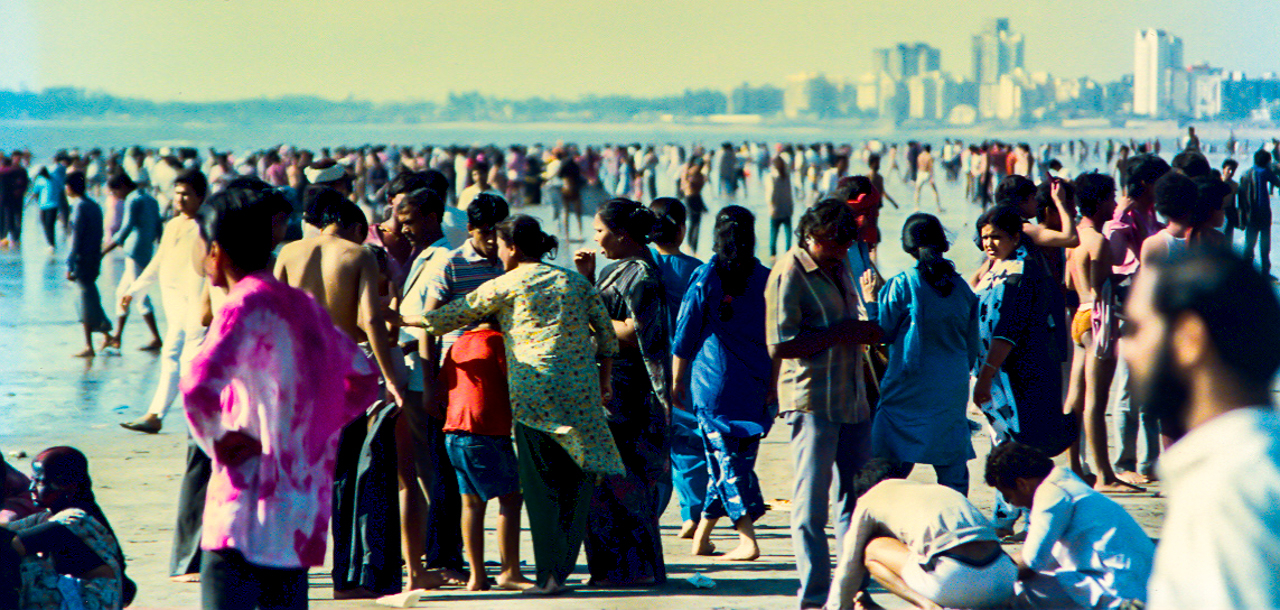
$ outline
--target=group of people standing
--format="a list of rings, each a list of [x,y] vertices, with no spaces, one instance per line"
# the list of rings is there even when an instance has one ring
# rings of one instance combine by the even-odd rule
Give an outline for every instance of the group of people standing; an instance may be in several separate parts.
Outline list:
[[[288,189],[289,173],[264,154],[264,179],[223,171],[216,182],[195,166],[176,171],[166,196],[174,215],[162,225],[161,203],[123,171],[103,183],[123,204],[122,226],[109,237],[83,171],[61,177],[70,212],[68,277],[81,287],[80,310],[90,357],[94,331],[116,349],[127,312],[157,280],[169,327],[162,340],[149,305],[141,310],[163,355],[160,384],[148,414],[122,426],[154,434],[179,391],[191,436],[170,573],[176,580],[199,580],[206,608],[307,606],[306,568],[322,565],[332,535],[334,597],[376,597],[409,589],[455,585],[562,594],[585,549],[590,586],[651,586],[667,581],[659,517],[675,498],[693,555],[715,554],[710,532],[726,516],[740,539],[725,560],[750,561],[761,556],[753,525],[766,510],[754,462],[776,419],[787,426],[794,468],[791,522],[801,608],[868,606],[867,575],[917,606],[1120,607],[1145,600],[1155,549],[1131,516],[1099,492],[1133,491],[1155,472],[1127,452],[1145,425],[1149,457],[1187,432],[1186,396],[1151,411],[1121,406],[1119,459],[1112,464],[1103,416],[1117,359],[1128,364],[1141,399],[1169,384],[1170,371],[1118,357],[1117,340],[1145,322],[1121,315],[1127,299],[1149,298],[1167,310],[1169,270],[1134,298],[1143,270],[1203,257],[1248,286],[1259,282],[1219,249],[1229,241],[1219,231],[1232,193],[1258,219],[1275,178],[1262,156],[1236,189],[1190,148],[1167,163],[1154,154],[1134,155],[1123,164],[1123,196],[1109,176],[1090,172],[1071,181],[1009,173],[973,226],[985,263],[966,279],[944,255],[952,246],[938,217],[916,212],[902,224],[901,245],[916,264],[886,281],[875,267],[884,180],[846,175],[849,156],[837,154],[830,182],[798,221],[795,244],[774,255],[777,231],[789,233],[795,189],[787,176],[804,149],[777,148],[768,165],[772,268],[756,258],[756,215],[733,203],[715,211],[709,261],[681,252],[702,210],[703,161],[689,161],[679,179],[684,197],[608,198],[591,219],[597,248],[576,250],[571,271],[546,261],[561,243],[532,216],[512,213],[483,156],[461,166],[473,184],[460,189],[441,171],[398,166],[370,199],[347,166],[327,157],[302,167],[301,192]],[[86,607],[116,608],[130,594],[118,543],[90,491],[86,458],[57,447],[39,457],[42,470],[39,520],[14,525],[0,568],[22,571],[19,607],[46,608],[62,574],[76,576]],[[984,480],[998,491],[990,519],[969,504],[970,403],[985,413],[993,444]],[[113,327],[95,287],[102,256],[117,246],[129,254]],[[484,516],[490,499],[498,499],[500,572],[490,581],[483,555]],[[536,571],[531,581],[521,571],[519,536],[522,509],[529,517]],[[998,545],[1025,516],[1028,546],[1015,562]],[[1269,383],[1279,361],[1269,350],[1241,383]],[[937,486],[884,480],[906,478],[918,463],[934,466]],[[837,567],[825,531],[834,504]],[[45,521],[61,523],[69,532],[23,531]],[[1072,469],[1056,467],[1049,458],[1070,452]],[[710,157],[723,164],[737,153],[729,146]]]

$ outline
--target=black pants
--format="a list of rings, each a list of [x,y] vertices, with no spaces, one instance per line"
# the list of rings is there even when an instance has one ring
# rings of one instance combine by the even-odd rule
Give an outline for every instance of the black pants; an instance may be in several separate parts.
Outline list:
[[[202,609],[207,610],[287,610],[306,609],[308,605],[308,594],[307,572],[306,568],[288,569],[267,568],[249,563],[239,551],[232,550],[204,552],[201,569]]]
[[[50,247],[55,247],[55,228],[58,217],[58,210],[54,208],[40,211],[40,218],[45,237],[47,242]]]
[[[202,520],[207,488],[211,471],[211,460],[189,436],[188,443],[186,467],[180,489],[170,566],[170,576],[177,576],[199,573],[201,567],[201,553],[200,546],[202,531]]]
[[[1271,220],[1269,216],[1251,218],[1245,229],[1245,238],[1244,251],[1246,256],[1250,261],[1254,261],[1254,249],[1256,244],[1258,249],[1259,263],[1263,274],[1270,274],[1270,254]]]
[[[21,200],[16,204],[10,202],[6,202],[0,205],[0,239],[7,238],[14,242],[18,242],[20,239],[23,210]]]
[[[333,537],[333,581],[335,590],[344,591],[362,587],[375,593],[388,594],[400,592],[402,587],[397,469],[394,432],[396,416],[390,415],[390,409],[382,408],[371,416],[362,415],[344,428],[340,436],[334,485],[332,529]]]

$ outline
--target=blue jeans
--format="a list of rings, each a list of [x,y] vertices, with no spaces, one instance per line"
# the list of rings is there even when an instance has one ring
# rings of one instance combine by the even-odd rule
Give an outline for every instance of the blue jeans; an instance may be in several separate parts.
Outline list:
[[[1129,388],[1130,379],[1128,366],[1122,360],[1117,363],[1117,373],[1118,394],[1114,403],[1113,419],[1118,450],[1112,467],[1119,472],[1131,471],[1149,475],[1153,472],[1160,453],[1159,427],[1156,419],[1147,415],[1131,400]],[[1144,440],[1145,452],[1141,463],[1137,459],[1137,442],[1140,434]]]
[[[856,498],[853,482],[859,471],[870,457],[870,420],[856,424],[844,424],[833,422],[815,414],[792,411],[786,414],[786,420],[791,426],[791,447],[795,472],[794,492],[792,502],[792,540],[800,583],[799,604],[801,608],[821,608],[826,602],[831,582],[831,556],[825,529],[830,515],[829,491],[834,477],[836,485],[836,548],[841,548],[855,508]]]

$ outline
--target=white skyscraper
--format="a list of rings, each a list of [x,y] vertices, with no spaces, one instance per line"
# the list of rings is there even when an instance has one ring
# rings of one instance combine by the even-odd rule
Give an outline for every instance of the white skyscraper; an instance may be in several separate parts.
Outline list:
[[[1182,70],[1182,42],[1180,38],[1171,35],[1162,30],[1147,29],[1137,32],[1135,42],[1134,89],[1133,114],[1154,117],[1164,117],[1172,114],[1172,73],[1177,70]]]

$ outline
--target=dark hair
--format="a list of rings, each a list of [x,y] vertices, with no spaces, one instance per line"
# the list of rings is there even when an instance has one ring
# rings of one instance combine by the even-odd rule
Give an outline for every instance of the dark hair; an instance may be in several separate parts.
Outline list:
[[[1043,223],[1050,213],[1057,217],[1056,205],[1052,197],[1052,181],[1046,180],[1037,186],[1035,196],[1036,206],[1036,221]],[[1060,183],[1066,203],[1067,212],[1072,212],[1076,190],[1071,182],[1064,180]]]
[[[637,202],[624,198],[615,198],[606,202],[600,209],[598,213],[604,225],[612,231],[627,235],[637,244],[642,245],[650,243],[659,229],[659,223],[654,213]]]
[[[227,255],[233,265],[242,273],[251,273],[264,269],[269,262],[273,245],[271,218],[279,204],[271,200],[284,196],[273,190],[256,191],[244,189],[228,189],[215,194],[200,208],[199,215],[201,236],[207,244],[216,243]]]
[[[1171,171],[1162,176],[1154,185],[1155,211],[1173,221],[1190,223],[1195,214],[1198,201],[1198,190],[1191,178],[1181,173]]]
[[[1229,167],[1233,169],[1237,169],[1239,165],[1237,161],[1233,159],[1229,158],[1224,160],[1222,164],[1222,168],[1224,169]]]
[[[867,158],[867,163],[870,168],[878,169],[881,162],[881,156],[877,153],[870,153]]]
[[[858,234],[857,217],[844,200],[829,197],[820,201],[811,207],[802,215],[796,230],[797,240],[802,244],[812,236],[842,244],[852,242]]]
[[[864,463],[854,478],[852,487],[856,497],[860,497],[869,491],[874,486],[886,480],[904,477],[898,476],[899,465],[893,460],[883,457],[874,457]]]
[[[479,193],[468,206],[466,211],[469,225],[476,228],[494,226],[503,220],[507,218],[509,212],[507,202],[503,197],[490,193]]]
[[[239,176],[230,181],[226,188],[227,190],[236,189],[241,189],[255,191],[260,191],[271,190],[274,188],[270,184],[255,176]]]
[[[430,184],[424,172],[401,171],[387,184],[386,191],[388,200],[392,199],[399,194],[406,193],[422,188],[429,188]]]
[[[1202,319],[1218,357],[1251,392],[1266,393],[1280,365],[1280,306],[1270,280],[1249,261],[1227,248],[1199,246],[1174,255],[1153,266],[1157,271],[1153,293],[1153,308],[1166,320],[1171,321],[1190,312]]]
[[[1111,176],[1094,172],[1079,175],[1074,182],[1078,210],[1083,217],[1093,219],[1102,207],[1103,203],[1114,198],[1116,189],[1115,181]]]
[[[918,261],[916,266],[925,282],[942,297],[948,297],[955,286],[951,278],[956,275],[954,265],[941,255],[949,250],[949,244],[939,219],[928,213],[915,213],[908,217],[904,223],[902,231],[902,245],[904,250]]]
[[[1211,168],[1207,158],[1201,153],[1194,151],[1183,151],[1173,157],[1171,165],[1172,169],[1176,170],[1188,177],[1193,178],[1210,175]]]
[[[1220,176],[1213,175],[1197,178],[1193,180],[1197,189],[1197,197],[1198,201],[1192,219],[1193,224],[1199,226],[1209,222],[1216,213],[1224,208],[1225,200],[1230,193],[1230,189]]]
[[[331,187],[313,184],[306,187],[303,193],[303,220],[312,225],[322,229],[334,223],[339,221],[338,205],[345,199],[341,193]]]
[[[194,168],[189,168],[180,172],[174,180],[174,184],[184,184],[188,186],[198,198],[202,199],[207,196],[208,188],[208,182],[206,177],[201,170]]]
[[[847,203],[855,200],[859,195],[868,194],[874,194],[878,192],[871,180],[865,176],[861,175],[853,175],[851,176],[845,176],[839,179],[836,186],[826,197],[838,199]]]
[[[68,190],[74,195],[78,197],[83,197],[86,192],[86,182],[85,175],[81,172],[74,172],[68,174],[65,179],[64,186]]]
[[[683,203],[678,199],[671,197],[660,197],[655,199],[649,204],[649,208],[656,216],[660,224],[654,236],[653,241],[660,244],[669,245],[678,245],[679,234],[680,228],[686,224],[687,212]]]
[[[443,220],[445,202],[441,193],[431,188],[419,188],[407,193],[400,205],[406,205],[418,209],[424,216],[435,215],[437,219]]]
[[[1018,478],[1033,479],[1045,478],[1052,470],[1055,463],[1039,449],[1014,441],[1009,441],[993,448],[987,457],[984,477],[987,484],[992,487],[1009,489],[1016,487]]]
[[[1172,169],[1163,159],[1156,155],[1143,153],[1129,157],[1126,161],[1122,173],[1124,183],[1130,196],[1135,198],[1144,195],[1143,184],[1153,185],[1161,177]]]
[[[542,259],[558,247],[558,241],[556,237],[548,234],[543,231],[538,220],[530,216],[522,214],[516,214],[499,223],[496,227],[498,236],[504,241],[513,246],[527,257],[538,260]]]
[[[441,195],[443,202],[445,196],[450,190],[450,182],[446,175],[439,171],[434,169],[431,169],[420,172],[422,177],[426,182],[426,187],[435,191]]]
[[[713,251],[715,255],[715,270],[721,282],[724,296],[719,305],[718,315],[722,321],[727,321],[733,317],[733,298],[744,295],[756,264],[754,253],[756,243],[754,217],[746,208],[736,205],[730,205],[721,209],[716,216],[713,240]]]
[[[1264,149],[1260,149],[1254,153],[1254,165],[1264,167],[1269,165],[1272,160],[1272,156],[1270,152]]]
[[[33,458],[32,463],[40,463],[46,483],[62,487],[75,486],[74,495],[64,496],[63,505],[56,507],[47,507],[55,513],[68,508],[79,508],[95,519],[114,536],[114,531],[97,502],[93,491],[87,458],[80,450],[68,446],[55,446],[42,451]]]
[[[1010,205],[999,205],[989,209],[980,216],[975,224],[976,231],[975,240],[976,245],[981,249],[981,228],[990,225],[1016,238],[1020,238],[1024,221],[1017,208]]]
[[[121,190],[130,191],[134,190],[137,186],[133,179],[126,172],[118,172],[113,174],[108,178],[107,187],[112,190]]]
[[[1027,177],[1015,174],[1011,174],[1004,177],[999,183],[994,194],[994,199],[996,206],[1013,205],[1019,205],[1036,194],[1036,185]]]

